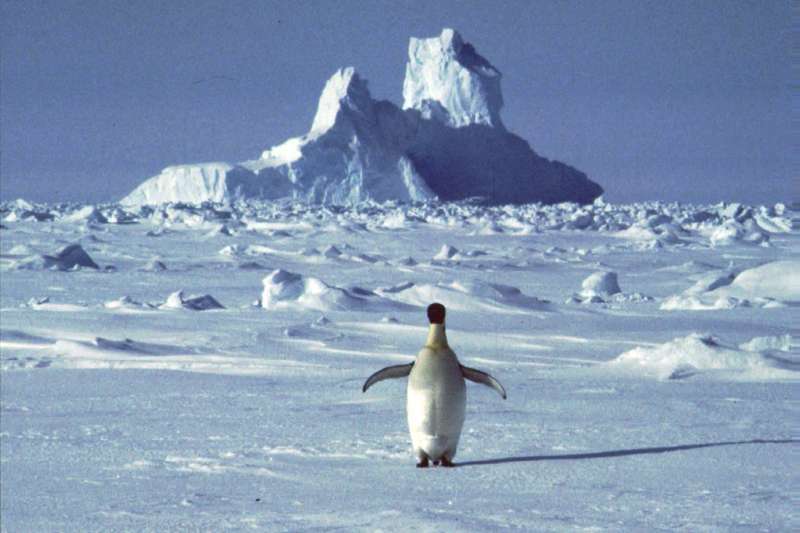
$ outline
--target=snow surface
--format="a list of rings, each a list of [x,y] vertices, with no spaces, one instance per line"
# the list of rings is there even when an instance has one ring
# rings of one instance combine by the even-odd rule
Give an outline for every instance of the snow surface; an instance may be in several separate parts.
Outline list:
[[[359,204],[348,208],[297,203],[173,204],[154,207],[41,205],[20,201],[0,205],[0,515],[2,531],[222,531],[226,530],[479,531],[797,531],[800,527],[794,495],[798,486],[797,406],[800,353],[796,272],[800,254],[799,212],[790,205],[575,204],[482,206],[471,203]],[[428,333],[424,308],[434,298],[448,306],[448,339],[463,364],[488,371],[504,384],[509,398],[503,402],[489,389],[468,384],[467,415],[456,468],[415,469],[405,419],[405,382],[386,381],[361,394],[362,381],[379,368],[412,361]],[[756,246],[745,240],[711,241],[718,228],[755,221],[770,237]],[[663,306],[675,296],[750,303],[701,311]],[[55,268],[41,260],[43,256],[76,258],[78,268]],[[601,301],[570,300],[586,281]],[[104,268],[81,266],[85,256]]]
[[[120,202],[129,206],[152,205],[174,202],[197,204],[205,202],[234,202],[241,199],[283,199],[322,204],[347,205],[365,201],[396,201],[457,200],[479,196],[491,203],[559,202],[563,201],[592,202],[603,190],[581,172],[562,163],[538,156],[524,140],[504,130],[499,114],[502,103],[499,72],[453,29],[445,29],[439,37],[411,40],[403,92],[403,110],[389,101],[379,101],[372,98],[366,83],[351,66],[337,70],[324,86],[309,133],[265,150],[259,158],[237,164],[215,163],[171,166],[141,184]],[[83,219],[91,213],[77,213]]]

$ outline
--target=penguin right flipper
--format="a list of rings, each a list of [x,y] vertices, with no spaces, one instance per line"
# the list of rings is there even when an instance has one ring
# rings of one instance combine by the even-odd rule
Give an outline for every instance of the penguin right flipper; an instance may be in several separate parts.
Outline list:
[[[380,370],[371,375],[365,382],[362,388],[362,392],[366,392],[373,384],[386,379],[401,378],[409,375],[414,364],[413,362],[407,364],[390,366]]]
[[[496,379],[487,373],[461,365],[462,375],[468,380],[491,387],[500,394],[503,399],[507,399],[506,391]]]

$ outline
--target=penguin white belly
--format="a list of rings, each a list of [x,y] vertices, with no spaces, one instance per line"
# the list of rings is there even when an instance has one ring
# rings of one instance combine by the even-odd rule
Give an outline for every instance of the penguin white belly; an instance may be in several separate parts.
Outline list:
[[[446,454],[451,461],[455,455],[465,416],[466,390],[464,379],[456,356],[448,349],[434,351],[426,347],[419,355],[409,376],[407,391],[407,417],[414,450],[419,457],[422,451],[430,459],[436,461]]]

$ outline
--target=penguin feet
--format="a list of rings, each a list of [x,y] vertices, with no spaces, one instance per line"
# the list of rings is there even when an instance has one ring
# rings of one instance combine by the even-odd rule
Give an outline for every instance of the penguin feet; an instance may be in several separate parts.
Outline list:
[[[455,466],[453,462],[447,457],[443,456],[439,459],[435,460],[429,459],[428,455],[424,455],[418,459],[420,460],[416,465],[417,468],[429,468],[431,461],[433,466],[451,467]]]

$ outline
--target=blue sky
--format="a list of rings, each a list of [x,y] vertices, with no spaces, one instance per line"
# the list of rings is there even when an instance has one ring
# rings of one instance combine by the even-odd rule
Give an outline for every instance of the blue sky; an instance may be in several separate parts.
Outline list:
[[[791,39],[792,2],[616,2],[491,2],[267,1],[263,2],[2,0],[2,38],[0,70],[0,198],[45,201],[99,201],[119,199],[144,179],[171,164],[220,160],[237,161],[257,157],[264,148],[308,131],[323,84],[337,68],[352,65],[369,81],[373,96],[400,104],[408,38],[438,35],[443,27],[454,27],[503,73],[504,123],[543,156],[573,164],[603,186],[610,201],[664,200],[774,202],[799,198],[797,132],[793,122]]]

